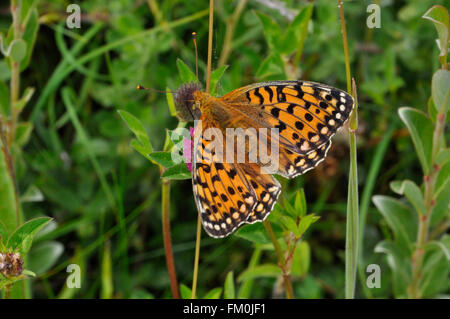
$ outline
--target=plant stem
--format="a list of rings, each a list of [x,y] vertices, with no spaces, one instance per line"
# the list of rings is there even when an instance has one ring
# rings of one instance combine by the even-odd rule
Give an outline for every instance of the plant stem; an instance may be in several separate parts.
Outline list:
[[[443,133],[443,129],[445,124],[445,113],[438,113],[433,135],[432,164],[429,173],[424,178],[424,194],[425,214],[419,216],[419,223],[416,247],[412,257],[412,279],[411,284],[408,288],[408,294],[410,298],[421,298],[420,285],[422,277],[422,268],[425,251],[425,247],[427,244],[429,236],[429,228],[430,218],[434,205],[434,187],[439,168],[435,163],[435,159],[441,147],[441,141]]]
[[[20,87],[20,62],[13,61],[11,58],[11,67],[10,90],[10,112],[11,110],[10,129],[8,141],[10,147],[15,139],[16,128],[19,111],[16,106],[18,99],[19,101]],[[19,40],[22,34],[21,30],[20,19],[20,3],[16,0],[11,0],[11,11],[13,23],[14,35],[14,40]]]
[[[271,225],[267,218],[263,223],[269,237],[274,247],[277,256],[279,267],[281,268],[286,291],[286,299],[293,299],[294,297],[293,288],[291,278],[289,272],[286,266],[286,261],[283,252],[275,234]]]
[[[214,4],[214,0],[210,0],[209,5],[209,21],[208,46],[207,69],[206,92],[210,92],[210,81],[212,58],[212,51],[213,29],[213,22]],[[200,251],[201,231],[201,217],[199,214],[198,218],[197,227],[196,244],[194,266],[192,293],[191,297],[193,300],[196,296],[196,290],[198,274],[198,268]]]
[[[192,292],[191,299],[196,299],[196,293],[198,274],[198,268],[200,251],[201,231],[201,218],[200,214],[198,215],[197,228],[196,243],[195,250],[194,271],[193,275]]]
[[[212,63],[212,56],[213,26],[214,0],[210,0],[209,4],[209,25],[208,42],[208,46],[207,67],[206,88],[206,92],[210,93],[210,79]]]
[[[236,8],[231,17],[227,18],[227,26],[223,45],[221,54],[218,63],[219,67],[224,65],[227,61],[232,50],[232,41],[235,29],[241,15],[246,5],[247,0],[240,0]]]
[[[169,275],[172,294],[174,299],[179,299],[180,297],[177,280],[173,254],[171,238],[170,221],[170,181],[163,179],[162,182],[162,219],[163,237],[167,268]]]
[[[357,116],[357,98],[355,81],[351,79],[351,74],[349,58],[347,33],[342,1],[338,0],[339,13],[341,24],[343,45],[345,60],[345,64],[347,84],[347,90],[351,95],[352,91],[355,102],[354,109],[350,117],[349,124],[350,161],[349,180],[348,190],[347,211],[346,239],[345,262],[345,299],[353,299],[355,294],[356,279],[358,260],[358,230],[359,226],[358,219],[358,197],[357,157],[356,136],[356,130],[358,125]]]

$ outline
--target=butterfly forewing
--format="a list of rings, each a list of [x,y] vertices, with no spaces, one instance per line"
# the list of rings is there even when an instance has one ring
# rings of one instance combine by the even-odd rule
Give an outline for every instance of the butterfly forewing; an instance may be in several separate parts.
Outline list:
[[[254,112],[249,109],[259,108],[258,116],[260,121],[266,122],[266,127],[278,127],[280,135],[280,144],[284,144],[288,150],[301,154],[306,154],[318,148],[329,140],[345,122],[352,111],[354,102],[352,97],[344,91],[313,82],[293,81],[276,81],[253,84],[233,91],[220,98],[225,102],[240,109],[253,116]]]

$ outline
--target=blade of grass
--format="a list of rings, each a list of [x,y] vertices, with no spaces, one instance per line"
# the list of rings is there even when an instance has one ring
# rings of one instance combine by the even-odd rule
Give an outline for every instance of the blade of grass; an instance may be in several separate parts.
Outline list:
[[[165,29],[165,27],[174,28],[191,22],[201,18],[207,14],[208,10],[203,10],[192,15],[169,23],[164,27],[158,26],[148,30],[126,37],[120,39],[93,50],[78,58],[76,65],[71,65],[65,60],[59,65],[46,85],[32,111],[30,117],[30,121],[34,121],[42,107],[46,104],[48,96],[58,88],[61,82],[79,66],[84,64],[102,54],[113,49],[124,45],[130,42],[152,35]],[[92,37],[102,27],[99,26],[89,34]],[[76,56],[75,52],[72,52],[72,56]],[[81,44],[78,48],[81,50],[82,46]]]
[[[94,154],[92,144],[91,146],[90,140],[86,132],[81,124],[79,120],[70,96],[70,92],[68,87],[64,87],[62,90],[62,97],[70,118],[80,139],[80,140],[84,147],[100,181],[101,186],[106,195],[111,206],[116,209],[116,204],[114,196],[112,191],[106,179],[103,171]]]

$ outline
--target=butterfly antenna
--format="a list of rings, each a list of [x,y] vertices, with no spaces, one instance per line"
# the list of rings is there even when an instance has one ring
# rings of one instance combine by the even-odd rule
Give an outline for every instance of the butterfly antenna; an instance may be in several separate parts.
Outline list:
[[[198,53],[196,37],[196,32],[192,32],[192,36],[194,44],[195,50],[196,67],[196,75],[197,81],[199,81],[198,74]]]
[[[137,90],[145,90],[150,92],[159,93],[170,93],[174,94],[177,92],[167,91],[157,90],[149,88],[147,88],[141,85],[137,85]]]

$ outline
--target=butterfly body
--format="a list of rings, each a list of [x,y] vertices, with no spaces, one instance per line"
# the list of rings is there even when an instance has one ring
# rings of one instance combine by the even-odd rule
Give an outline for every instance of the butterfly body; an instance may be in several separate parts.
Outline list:
[[[253,84],[235,90],[219,98],[210,95],[196,88],[192,93],[193,100],[192,107],[201,113],[201,125],[197,125],[194,132],[193,175],[193,191],[198,210],[201,215],[205,231],[212,237],[226,237],[243,224],[261,221],[268,217],[276,202],[281,191],[281,186],[272,174],[278,174],[289,179],[302,174],[318,165],[324,159],[331,144],[331,138],[347,120],[353,108],[354,102],[352,97],[344,91],[318,83],[301,81],[274,81]],[[267,145],[276,146],[276,170],[268,174],[262,161],[251,160],[252,150],[269,152],[269,147],[260,144],[261,139],[267,141]],[[227,136],[229,129],[244,129],[248,138],[239,142]],[[204,137],[209,128],[226,136],[220,141],[224,147],[219,150],[213,138]],[[238,161],[238,152],[242,150],[245,156],[243,161]],[[230,158],[223,156],[228,150],[227,146],[232,149]],[[277,135],[272,134],[275,129]]]

